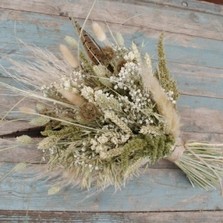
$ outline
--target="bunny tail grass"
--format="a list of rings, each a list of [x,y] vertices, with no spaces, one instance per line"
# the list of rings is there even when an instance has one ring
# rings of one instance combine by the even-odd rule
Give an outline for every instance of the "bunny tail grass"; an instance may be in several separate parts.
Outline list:
[[[187,143],[185,146],[186,149],[184,151],[176,160],[170,159],[170,161],[173,161],[187,176],[192,185],[193,186],[198,185],[206,190],[217,189],[220,185],[222,191],[223,165],[223,144],[213,144],[199,143],[195,142],[193,143]]]

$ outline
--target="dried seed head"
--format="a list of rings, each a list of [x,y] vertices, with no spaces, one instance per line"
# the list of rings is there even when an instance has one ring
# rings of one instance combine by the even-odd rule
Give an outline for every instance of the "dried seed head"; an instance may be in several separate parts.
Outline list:
[[[30,136],[26,135],[21,135],[23,136],[16,137],[16,142],[18,142],[20,144],[27,144],[25,145],[30,144],[32,143],[32,138]]]
[[[115,54],[114,50],[110,47],[106,46],[107,47],[102,48],[102,50],[104,54],[106,59],[109,60],[113,59],[115,55]]]
[[[115,34],[115,38],[119,46],[124,46],[124,39],[121,33],[120,34],[119,32]]]
[[[73,67],[73,68],[77,68],[79,65],[78,61],[77,60],[71,52],[67,47],[68,46],[66,46],[62,44],[61,43],[59,47],[61,52],[63,56],[67,63],[68,61],[69,65]]]
[[[76,48],[78,46],[78,42],[72,37],[70,36],[66,36],[64,39],[69,46],[73,48]]]
[[[92,25],[93,30],[98,40],[102,42],[106,40],[106,35],[104,31],[100,25],[96,22],[93,22]]]
[[[73,104],[77,106],[81,106],[82,105],[86,102],[84,98],[78,94],[73,92],[73,91],[61,89],[58,89],[59,93],[61,93],[63,97]]]
[[[84,103],[80,108],[80,110],[79,114],[81,118],[85,121],[92,121],[96,119],[99,115],[99,112],[97,108],[93,103],[87,102],[88,103]]]

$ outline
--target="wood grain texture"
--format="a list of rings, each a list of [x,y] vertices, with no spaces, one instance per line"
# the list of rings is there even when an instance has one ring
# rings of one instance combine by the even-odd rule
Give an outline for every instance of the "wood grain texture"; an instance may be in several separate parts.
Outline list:
[[[71,188],[67,187],[56,195],[47,196],[47,191],[52,185],[52,181],[48,181],[37,178],[40,172],[44,173],[44,166],[32,165],[21,172],[15,172],[1,180],[0,189],[0,210],[34,210],[57,211],[92,211],[96,212],[100,211],[104,212],[147,211],[173,211],[206,210],[223,210],[223,205],[222,198],[219,191],[208,192],[198,188],[192,188],[190,184],[182,172],[177,169],[151,169],[145,170],[143,174],[133,180],[129,181],[127,185],[120,191],[114,191],[114,188],[109,188],[101,192],[89,191],[85,191],[75,188]],[[1,177],[13,170],[14,164],[5,163],[1,167]]]
[[[143,175],[130,181],[123,190],[115,193],[113,188],[109,188],[102,192],[97,193],[80,191],[80,189],[67,187],[56,195],[47,196],[47,191],[53,182],[38,178],[38,173],[44,172],[45,166],[38,165],[41,159],[41,152],[34,146],[29,147],[19,146],[12,150],[1,152],[0,157],[0,222],[41,222],[144,222],[173,222],[205,222],[222,222],[223,214],[223,199],[218,191],[207,192],[197,188],[192,188],[184,174],[172,164],[166,161],[162,161],[145,171]],[[128,46],[133,40],[140,47],[143,40],[144,46],[141,51],[147,51],[151,54],[155,66],[157,61],[156,52],[156,43],[161,32],[165,31],[165,46],[170,70],[178,84],[181,95],[178,106],[182,122],[182,137],[186,140],[196,140],[214,142],[223,142],[223,66],[222,62],[223,54],[223,7],[191,0],[182,1],[174,0],[137,0],[106,1],[98,0],[89,19],[96,20],[106,28],[105,20],[113,32],[121,31]],[[6,57],[13,58],[17,60],[26,61],[29,56],[18,39],[22,39],[26,43],[46,48],[58,55],[58,44],[62,42],[65,35],[76,36],[67,16],[72,14],[82,23],[91,6],[92,1],[86,0],[47,0],[16,0],[12,1],[0,0],[0,64],[6,68],[10,67]],[[9,117],[19,119],[16,123],[1,121],[0,126],[0,135],[26,129],[30,127],[24,116],[20,116],[16,113],[12,113]],[[11,92],[4,88],[0,87],[0,117],[4,116],[6,108],[12,107],[19,99],[15,92]],[[20,173],[12,171],[16,164],[24,161],[31,161],[31,165]],[[15,81],[4,76],[4,72],[0,68],[0,80],[13,85],[18,85]],[[23,102],[25,106],[31,102]],[[88,30],[91,23],[87,23]]]
[[[153,7],[156,5],[166,7],[166,6],[184,10],[200,12],[208,13],[216,15],[222,15],[223,11],[223,7],[212,4],[205,3],[192,0],[179,1],[177,0],[168,0],[164,2],[161,0],[111,0],[107,2],[109,2],[113,4],[121,3],[138,5]],[[7,9],[10,9],[24,11],[34,11],[39,13],[57,15],[64,15],[64,14],[61,10],[61,6],[65,4],[69,4],[74,3],[79,1],[77,0],[72,0],[66,1],[62,3],[58,0],[49,0],[46,2],[43,0],[33,1],[27,2],[19,0],[15,0],[13,3],[6,0],[2,0],[0,4],[0,7]],[[89,1],[85,1],[84,2],[89,4],[93,2]]]
[[[58,44],[62,42],[65,35],[74,35],[74,30],[67,18],[55,16],[41,15],[35,13],[31,13],[8,10],[4,10],[0,10],[1,20],[0,26],[2,33],[0,40],[1,42],[1,64],[6,65],[5,59],[4,58],[11,55],[17,59],[24,57],[24,47],[18,42],[16,38],[22,39],[26,43],[34,44],[41,47],[45,47],[58,54]],[[192,67],[184,67],[177,69],[185,70],[189,69],[189,70],[197,69],[200,74],[205,73],[210,79],[210,72],[219,79],[219,74],[222,70],[222,60],[221,62],[223,47],[220,40],[209,40],[203,37],[196,37],[185,35],[182,33],[177,34],[166,32],[165,39],[165,46],[169,61],[171,67],[175,67],[179,64],[188,65],[192,65]],[[121,29],[122,33],[126,40],[127,45],[130,45],[131,41],[135,41],[140,47],[143,39],[145,47],[142,49],[151,53],[152,59],[156,60],[156,47],[157,39],[163,29],[158,30],[148,29],[144,27],[138,27],[133,23],[130,25],[126,25],[120,26],[119,24],[109,23],[110,28],[115,32]],[[221,36],[221,32],[215,32],[216,35]],[[202,70],[203,67],[209,67],[206,71]],[[157,25],[161,23],[154,21]],[[145,17],[144,21],[148,21]]]
[[[60,223],[118,223],[163,223],[165,218],[165,223],[201,223],[208,223],[212,222],[217,223],[222,223],[223,213],[220,211],[213,211],[215,212],[207,211],[181,212],[161,212],[139,213],[123,213],[119,212],[109,213],[101,213],[83,212],[85,213],[77,212],[55,212],[25,211],[0,211],[0,222],[15,222],[19,223],[30,222],[37,223],[41,222]]]

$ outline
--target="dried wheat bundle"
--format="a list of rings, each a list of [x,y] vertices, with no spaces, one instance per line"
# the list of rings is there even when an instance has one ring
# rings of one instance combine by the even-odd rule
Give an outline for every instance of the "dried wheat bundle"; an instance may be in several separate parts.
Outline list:
[[[157,69],[153,70],[149,54],[143,55],[133,42],[131,47],[125,47],[123,37],[118,33],[114,44],[109,42],[103,29],[97,23],[93,23],[93,29],[98,40],[102,42],[102,47],[75,21],[71,19],[76,28],[83,46],[81,49],[78,45],[78,41],[71,37],[65,37],[67,45],[61,44],[59,48],[64,60],[59,59],[49,51],[33,47],[27,46],[34,56],[35,60],[24,63],[12,61],[14,68],[16,80],[30,87],[21,89],[0,83],[25,97],[29,97],[36,101],[36,108],[20,107],[19,111],[32,117],[31,124],[44,127],[41,133],[43,137],[36,147],[43,152],[42,159],[48,164],[50,169],[63,168],[63,172],[69,182],[77,184],[83,188],[97,187],[104,188],[110,185],[120,188],[129,178],[138,173],[140,168],[147,163],[153,164],[163,158],[173,162],[184,171],[191,183],[202,187],[206,189],[215,188],[220,184],[223,173],[223,157],[222,153],[223,145],[219,144],[214,145],[198,143],[182,143],[180,138],[180,123],[178,114],[176,110],[176,103],[178,96],[176,83],[171,77],[167,68],[163,44],[162,34],[158,43],[158,64]],[[25,135],[17,138],[17,143],[32,144],[32,137]],[[77,58],[70,49],[79,48]]]

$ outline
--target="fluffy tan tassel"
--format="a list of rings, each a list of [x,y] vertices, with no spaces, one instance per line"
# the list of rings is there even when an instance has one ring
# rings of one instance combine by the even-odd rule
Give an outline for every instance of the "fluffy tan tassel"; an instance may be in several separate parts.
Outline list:
[[[160,85],[158,81],[152,74],[152,70],[149,70],[147,65],[143,64],[142,67],[142,77],[144,85],[145,90],[149,91],[151,92],[156,103],[160,114],[161,114],[165,117],[166,123],[167,124],[166,129],[167,133],[171,133],[176,139],[179,135],[180,127],[180,125],[179,117],[175,109],[172,104],[168,99],[164,91]]]
[[[75,93],[69,90],[59,89],[58,90],[62,95],[65,98],[70,102],[75,105],[77,106],[81,106],[82,105],[86,102],[85,99],[78,94]]]
[[[79,65],[79,64],[77,60],[71,52],[67,47],[68,46],[66,46],[62,44],[61,43],[59,47],[61,52],[63,56],[67,63],[68,62],[73,68],[77,68]]]
[[[107,38],[105,33],[103,29],[97,22],[93,22],[92,25],[93,30],[98,40],[102,42],[106,40],[106,38]]]

